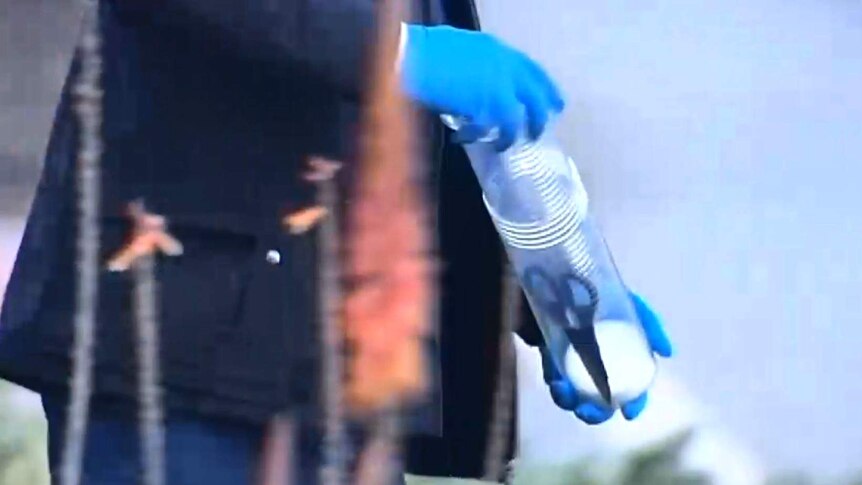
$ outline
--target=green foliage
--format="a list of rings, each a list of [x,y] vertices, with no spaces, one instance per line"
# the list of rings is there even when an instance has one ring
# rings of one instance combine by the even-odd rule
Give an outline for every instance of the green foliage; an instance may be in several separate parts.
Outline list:
[[[514,485],[710,485],[711,481],[706,475],[683,469],[682,456],[691,437],[691,432],[684,432],[660,443],[631,453],[620,462],[608,462],[595,459],[586,459],[568,464],[519,467],[515,476]],[[47,469],[46,444],[47,428],[40,408],[29,408],[18,405],[13,393],[22,392],[11,385],[0,380],[0,485],[48,485],[50,481]],[[800,473],[783,473],[770,479],[765,485],[862,485],[862,475],[844,481],[822,481]],[[408,476],[407,485],[483,485],[478,481]]]
[[[46,425],[40,409],[24,409],[15,405],[12,393],[18,392],[9,384],[0,380],[0,485],[48,485],[50,481],[47,467],[46,444]]]
[[[526,467],[516,472],[514,483],[516,485],[604,485],[599,476],[600,474],[596,467],[592,466],[588,460],[568,464],[537,467]]]
[[[713,482],[704,474],[686,470],[682,467],[682,457],[686,447],[690,440],[692,432],[686,431],[664,441],[629,454],[613,469],[597,460],[588,459],[572,464],[546,466],[525,466],[517,471],[514,485],[709,485]],[[820,481],[801,473],[785,472],[771,478],[765,485],[862,485],[862,476],[850,481]],[[476,485],[482,482],[421,478],[410,477],[407,485]]]
[[[709,479],[704,475],[684,470],[681,465],[682,454],[689,441],[691,433],[685,432],[666,441],[643,449],[631,454],[620,464],[613,466],[594,459],[586,459],[574,463],[558,465],[525,466],[518,469],[514,481],[514,485],[710,485]],[[479,482],[432,479],[426,478],[410,477],[407,485],[459,485],[478,484]]]
[[[649,447],[631,456],[623,474],[616,483],[620,485],[710,485],[710,480],[706,475],[681,469],[682,455],[691,437],[691,431],[686,431],[655,446]]]

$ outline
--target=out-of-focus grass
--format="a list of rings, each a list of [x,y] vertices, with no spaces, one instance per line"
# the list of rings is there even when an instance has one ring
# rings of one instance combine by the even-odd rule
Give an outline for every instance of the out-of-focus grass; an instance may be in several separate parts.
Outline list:
[[[40,407],[22,405],[26,401],[20,397],[25,392],[7,383],[0,380],[0,485],[48,485],[50,481],[47,464],[46,446],[47,426]]]
[[[683,433],[664,442],[645,448],[625,457],[617,462],[597,459],[588,459],[566,464],[541,466],[525,464],[516,469],[513,485],[709,485],[710,481],[706,476],[683,469],[681,465],[682,453],[690,437],[690,433]],[[478,485],[484,483],[476,481],[435,479],[410,477],[407,485]]]
[[[586,459],[570,464],[538,466],[527,464],[518,467],[514,479],[514,485],[710,485],[710,480],[705,476],[682,468],[680,457],[691,435],[684,433],[666,441],[637,451],[616,461]],[[41,409],[33,399],[26,399],[26,392],[0,380],[0,485],[49,485],[46,450],[46,425]],[[862,480],[825,481],[802,474],[784,473],[768,481],[768,485],[862,485]],[[489,483],[475,480],[449,479],[407,476],[407,485],[486,485]]]
[[[587,456],[570,462],[557,464],[520,462],[515,469],[512,485],[709,485],[706,477],[683,469],[681,465],[682,453],[692,434],[685,432],[651,446],[645,447],[627,455],[614,457],[606,456]],[[407,476],[407,485],[488,485],[492,483],[475,480],[449,479]]]
[[[476,480],[448,479],[442,478],[432,478],[407,475],[407,485],[485,485],[489,483]]]
[[[514,485],[700,485],[708,483],[699,477],[686,475],[678,470],[678,455],[685,442],[685,436],[662,445],[647,449],[635,455],[613,473],[609,473],[596,461],[587,460],[577,463],[553,466],[520,466],[515,475]],[[0,380],[0,485],[48,485],[50,481],[47,470],[46,447],[46,425],[38,402],[21,398],[26,392]],[[471,480],[448,479],[408,476],[407,485],[481,485],[486,482]]]
[[[581,463],[535,466],[526,466],[518,470],[513,481],[513,485],[623,485],[623,483],[609,474],[609,470],[605,470],[601,473],[587,462],[579,462]],[[496,485],[495,483],[476,480],[433,478],[411,476],[407,475],[407,485]],[[675,485],[680,482],[669,481],[661,485]],[[652,485],[645,482],[643,485]]]

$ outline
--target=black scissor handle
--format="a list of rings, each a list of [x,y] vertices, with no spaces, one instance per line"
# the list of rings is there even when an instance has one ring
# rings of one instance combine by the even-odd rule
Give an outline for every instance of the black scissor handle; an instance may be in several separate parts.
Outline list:
[[[559,324],[570,327],[578,327],[591,326],[597,309],[599,296],[595,285],[584,276],[576,272],[562,275],[556,279],[548,274],[546,270],[534,265],[526,268],[522,277],[526,288],[534,298],[536,304],[546,313]],[[578,296],[582,291],[586,294],[588,301],[584,302]],[[578,322],[571,322],[569,316],[572,312],[577,318]]]

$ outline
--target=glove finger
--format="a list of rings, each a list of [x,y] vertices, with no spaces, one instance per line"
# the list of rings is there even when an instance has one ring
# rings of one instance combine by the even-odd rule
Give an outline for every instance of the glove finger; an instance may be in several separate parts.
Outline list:
[[[534,140],[540,137],[544,130],[549,118],[550,106],[539,86],[531,80],[521,82],[518,92],[518,99],[523,105],[526,112],[528,134],[530,139]]]
[[[497,151],[501,152],[506,150],[514,144],[519,132],[524,125],[524,108],[518,100],[516,95],[514,86],[509,89],[502,90],[507,94],[501,95],[493,106],[491,112],[491,117],[500,131],[494,144]]]
[[[541,89],[548,102],[549,106],[557,113],[563,112],[565,106],[565,102],[561,92],[556,84],[544,68],[543,68],[536,62],[524,54],[521,61],[525,70],[534,81]]]
[[[490,130],[485,126],[476,123],[472,123],[459,128],[452,137],[452,142],[459,144],[470,144],[475,142],[484,137]]]
[[[637,398],[624,404],[621,409],[622,413],[626,420],[630,421],[636,419],[644,409],[648,400],[648,393],[646,391]]]
[[[567,379],[563,379],[559,380],[553,381],[548,385],[552,400],[559,408],[570,411],[574,410],[578,407],[579,399],[577,391],[573,385]]]
[[[543,346],[539,348],[542,361],[543,377],[545,383],[549,384],[555,381],[564,379],[550,355],[546,347]]]
[[[495,150],[498,152],[503,152],[510,148],[514,143],[516,136],[517,128],[510,124],[500,126],[500,134],[498,138],[495,142]]]
[[[664,329],[660,318],[644,299],[634,292],[630,292],[630,296],[635,308],[637,315],[643,326],[648,341],[654,352],[659,355],[666,358],[671,357],[673,353],[672,345],[669,338]]]
[[[614,411],[591,402],[585,402],[577,407],[574,412],[579,419],[589,425],[595,425],[603,423],[612,417],[614,413]]]
[[[499,152],[505,151],[513,145],[523,124],[524,116],[524,108],[518,103],[516,98],[512,95],[511,99],[504,100],[500,105],[497,111],[499,114],[499,135],[495,143],[495,149]]]

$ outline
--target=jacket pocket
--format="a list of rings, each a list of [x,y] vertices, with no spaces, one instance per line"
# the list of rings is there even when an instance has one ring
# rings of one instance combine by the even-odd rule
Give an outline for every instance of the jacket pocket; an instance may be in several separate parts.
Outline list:
[[[196,231],[188,230],[173,234],[184,243],[184,254],[177,257],[161,257],[157,267],[159,286],[158,294],[163,338],[163,357],[167,365],[189,369],[202,367],[211,368],[214,355],[225,333],[234,327],[239,319],[240,300],[248,279],[249,262],[254,250],[254,237],[214,231]]]
[[[166,382],[188,388],[196,388],[206,385],[220,331],[235,320],[245,263],[251,251],[249,238],[187,230],[172,232],[184,245],[184,254],[175,257],[157,256],[155,267],[155,290],[154,299],[163,373]],[[102,245],[98,278],[98,303],[95,354],[97,368],[133,376],[137,368],[137,348],[135,276],[133,271],[113,272],[106,268],[107,261],[126,244],[129,231],[128,223],[110,218],[101,225]],[[52,352],[68,352],[73,343],[76,286],[75,237],[64,238],[60,258],[46,285],[37,320],[46,346]]]

